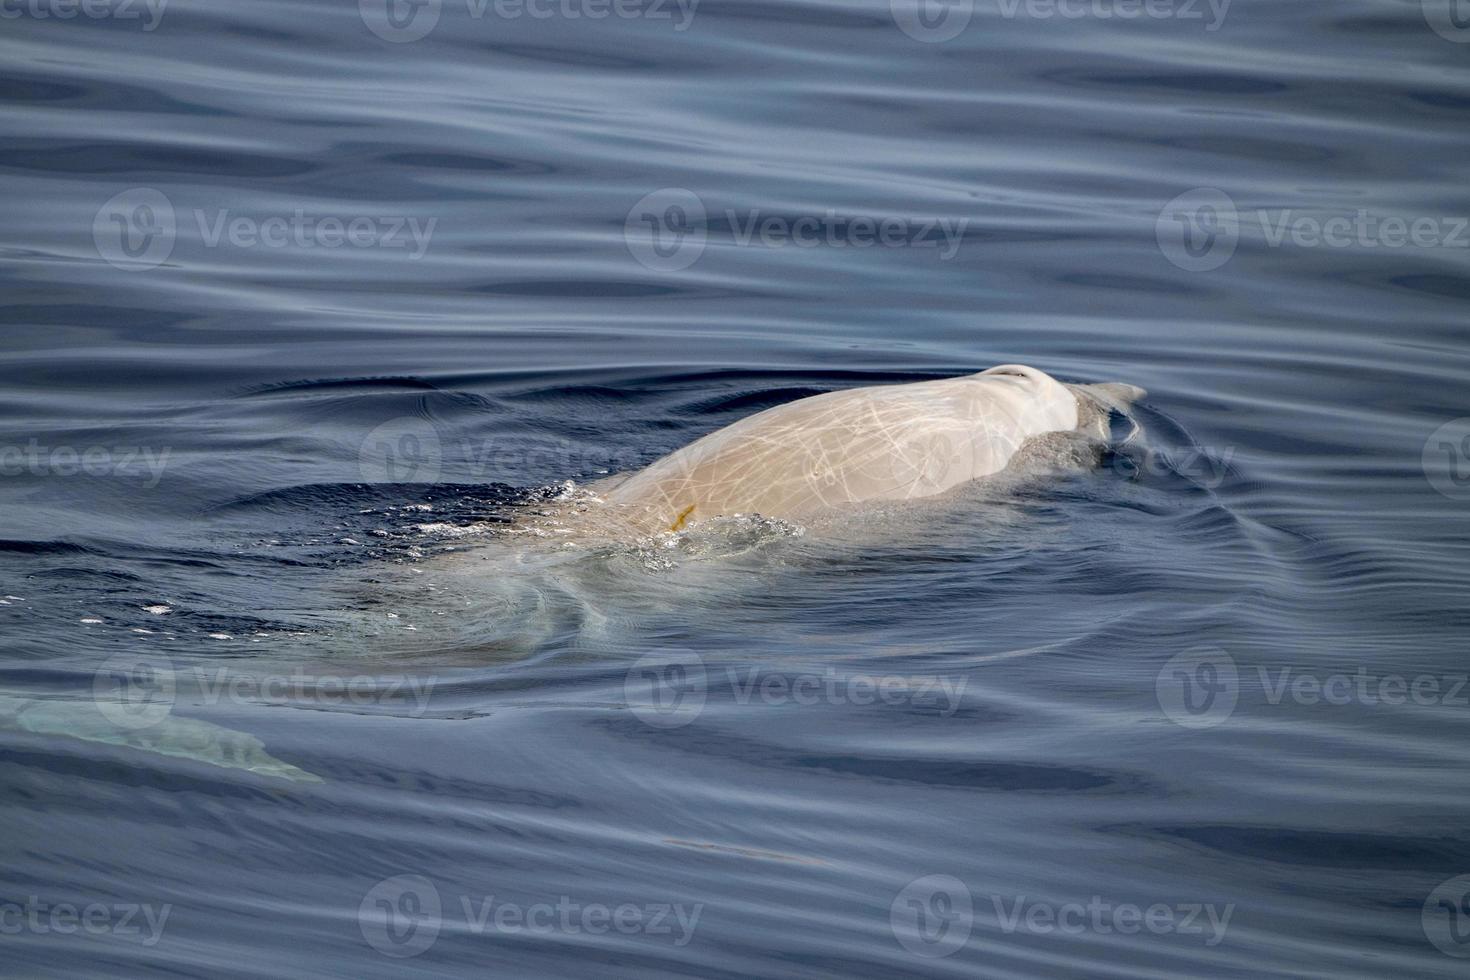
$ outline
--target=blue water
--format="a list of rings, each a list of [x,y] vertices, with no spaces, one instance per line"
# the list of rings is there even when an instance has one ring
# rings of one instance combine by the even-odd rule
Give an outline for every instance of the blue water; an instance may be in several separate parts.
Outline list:
[[[1114,17],[1120,5],[951,4],[740,0],[539,7],[380,3],[174,0],[63,18],[64,3],[6,6],[1,40],[0,621],[0,975],[19,977],[853,977],[1463,977],[1470,950],[1467,586],[1470,569],[1470,234],[1470,45],[1447,3],[1371,0],[1162,5],[1166,16]],[[1023,471],[932,505],[882,508],[824,525],[752,520],[617,546],[580,547],[547,515],[601,476],[634,468],[748,413],[821,391],[950,376],[1021,362],[1071,381],[1143,385],[1142,437],[1092,461]]]

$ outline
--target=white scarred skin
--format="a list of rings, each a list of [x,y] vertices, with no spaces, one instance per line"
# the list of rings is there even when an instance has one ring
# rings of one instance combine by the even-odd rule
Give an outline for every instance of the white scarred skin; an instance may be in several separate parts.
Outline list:
[[[636,524],[652,530],[677,530],[694,521],[736,514],[792,519],[844,504],[924,498],[1001,471],[1029,438],[1097,426],[1107,415],[1098,406],[1121,409],[1144,393],[1127,385],[1069,386],[1032,367],[1005,364],[971,376],[919,383],[858,388],[817,395],[763,411],[710,434],[627,477],[610,479],[597,488],[606,502]]]

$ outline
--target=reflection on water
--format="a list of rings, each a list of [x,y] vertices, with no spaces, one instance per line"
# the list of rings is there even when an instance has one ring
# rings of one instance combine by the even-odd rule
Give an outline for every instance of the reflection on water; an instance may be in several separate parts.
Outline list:
[[[513,5],[172,2],[63,18],[33,3],[5,19],[3,305],[0,551],[0,822],[11,889],[0,898],[7,967],[18,975],[1120,976],[1456,976],[1470,945],[1464,634],[1470,414],[1466,406],[1465,31],[1449,3],[1156,4],[1135,18],[1112,6],[711,1],[511,13]],[[958,376],[1011,361],[1081,384],[1123,379],[1148,388],[1138,439],[1055,451],[941,499],[801,521],[743,518],[624,539],[587,538],[563,518],[603,481],[759,410],[830,390]]]

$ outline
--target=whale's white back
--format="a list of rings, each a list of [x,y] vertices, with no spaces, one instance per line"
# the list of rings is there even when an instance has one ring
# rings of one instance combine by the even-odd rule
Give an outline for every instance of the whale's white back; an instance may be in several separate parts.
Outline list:
[[[843,504],[929,497],[965,482],[1001,471],[1027,439],[1051,432],[1068,431],[1096,415],[1096,409],[1080,404],[1074,390],[1036,369],[1005,364],[975,375],[937,381],[860,388],[822,394],[765,410],[708,435],[622,480],[605,483],[604,500],[650,528],[677,529],[689,521],[739,513],[788,518]]]

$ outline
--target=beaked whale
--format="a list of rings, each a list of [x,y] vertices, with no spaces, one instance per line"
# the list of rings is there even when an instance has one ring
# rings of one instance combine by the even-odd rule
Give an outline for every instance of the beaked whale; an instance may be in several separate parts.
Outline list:
[[[928,498],[962,484],[1000,472],[1028,440],[1051,433],[1081,430],[1105,440],[1111,411],[1124,412],[1146,392],[1127,384],[1067,385],[1034,368],[1009,363],[970,376],[916,383],[873,386],[824,393],[777,406],[725,426],[629,475],[610,477],[589,488],[625,520],[646,531],[676,531],[695,521],[740,514],[791,520],[848,504]]]
[[[745,578],[725,576],[720,559],[740,555],[778,537],[843,537],[849,525],[868,542],[911,525],[894,510],[923,514],[925,502],[972,480],[995,478],[1004,470],[1019,476],[1093,459],[1110,439],[1112,412],[1123,413],[1145,393],[1130,385],[1066,385],[1029,366],[1003,365],[980,374],[918,383],[862,387],[795,400],[741,419],[641,468],[582,485],[571,482],[531,492],[508,518],[486,526],[485,547],[461,546],[435,557],[431,584],[427,565],[406,576],[394,609],[428,605],[403,649],[453,651],[455,655],[508,660],[534,656],[554,637],[573,634],[590,645],[644,644],[639,623],[694,600],[703,585],[720,591]],[[479,611],[469,633],[447,616],[445,641],[430,640],[434,613],[464,607]],[[685,575],[655,584],[623,574],[630,564],[646,572],[685,567]],[[381,617],[371,621],[375,647],[383,646]],[[799,549],[786,555],[797,563],[813,556]],[[381,600],[383,580],[373,578],[372,593]]]

